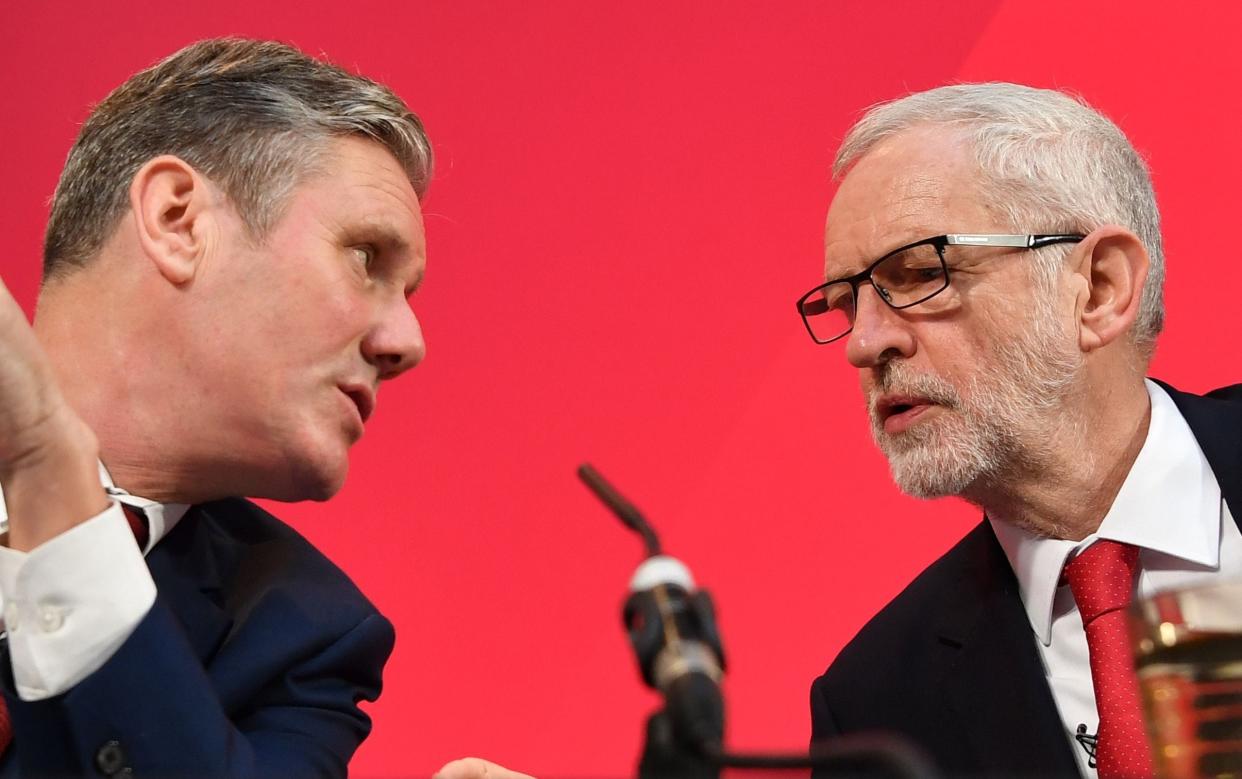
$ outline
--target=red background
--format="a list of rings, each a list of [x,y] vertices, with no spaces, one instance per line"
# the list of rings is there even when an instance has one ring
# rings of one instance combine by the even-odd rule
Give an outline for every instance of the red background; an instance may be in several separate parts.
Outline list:
[[[589,459],[643,507],[717,600],[731,665],[727,686],[732,743],[742,747],[800,747],[809,733],[806,687],[862,623],[977,519],[975,510],[956,502],[919,503],[896,494],[868,437],[855,380],[839,349],[813,346],[796,318],[792,301],[818,279],[830,157],[845,128],[866,104],[951,81],[1005,79],[1077,90],[1119,122],[1149,159],[1164,212],[1169,259],[1168,324],[1152,373],[1195,391],[1238,380],[1239,347],[1232,315],[1242,295],[1238,237],[1240,12],[1234,5],[1099,3],[926,2],[414,2],[403,4],[217,0],[211,4],[5,3],[0,9],[1,273],[28,311],[33,303],[46,206],[63,158],[88,107],[133,72],[196,38],[227,34],[280,38],[389,83],[425,118],[440,162],[426,209],[430,249],[429,281],[414,301],[430,343],[427,362],[385,391],[344,491],[329,504],[276,507],[354,576],[398,627],[398,644],[353,773],[365,777],[424,775],[455,755],[480,754],[546,776],[616,776],[631,772],[653,695],[642,689],[619,624],[619,603],[641,549],[574,479],[575,465]]]

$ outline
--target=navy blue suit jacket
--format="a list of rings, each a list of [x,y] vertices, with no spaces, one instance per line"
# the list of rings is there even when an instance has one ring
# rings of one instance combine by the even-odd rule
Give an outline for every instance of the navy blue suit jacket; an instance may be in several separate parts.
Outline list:
[[[65,694],[40,702],[23,702],[15,695],[7,649],[0,665],[15,738],[0,764],[1,775],[124,775],[127,767],[140,776],[344,776],[348,760],[370,729],[370,720],[357,703],[379,696],[382,670],[393,646],[394,629],[343,573],[290,527],[248,501],[232,499],[194,506],[146,558],[158,591],[156,603],[129,638],[106,664]]]
[[[811,689],[813,740],[825,739],[840,733],[883,731],[900,734],[924,751],[947,774],[1001,776],[1079,776],[1075,758],[1049,689],[1012,568],[986,520],[918,577],[858,633]],[[1232,514],[1242,527],[1242,385],[1235,385],[1199,398],[1165,387],[1189,425],[1214,472]]]

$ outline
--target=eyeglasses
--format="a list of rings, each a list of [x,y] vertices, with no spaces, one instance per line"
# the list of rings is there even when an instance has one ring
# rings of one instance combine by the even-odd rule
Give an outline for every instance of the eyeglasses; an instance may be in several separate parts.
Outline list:
[[[946,261],[946,253],[952,255],[959,250],[947,251],[948,247],[984,246],[1035,249],[1054,244],[1080,242],[1085,236],[1075,234],[1036,235],[948,234],[925,239],[898,248],[881,257],[859,274],[822,283],[797,300],[797,309],[812,338],[820,345],[833,342],[849,334],[853,327],[859,287],[863,282],[870,283],[884,302],[893,309],[906,309],[928,301],[949,287],[949,267],[957,262]]]

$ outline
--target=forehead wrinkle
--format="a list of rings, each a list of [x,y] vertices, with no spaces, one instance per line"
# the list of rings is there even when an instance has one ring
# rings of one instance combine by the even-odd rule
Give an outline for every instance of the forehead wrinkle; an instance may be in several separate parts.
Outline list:
[[[852,275],[898,247],[930,237],[952,231],[947,225],[948,213],[959,182],[949,161],[942,158],[928,159],[922,155],[909,160],[891,148],[872,153],[874,165],[865,157],[846,177],[830,210],[830,220],[825,235],[824,278]],[[841,224],[840,219],[843,201],[847,212],[865,214],[852,223]],[[846,262],[836,261],[831,255],[834,246],[846,246]],[[832,273],[833,265],[843,269],[841,273]],[[893,164],[899,165],[896,169],[885,169]],[[838,218],[835,222],[831,217],[835,211]]]
[[[935,219],[930,216],[936,212],[936,195],[923,192],[912,192],[893,201],[894,211],[879,247],[881,254],[908,243],[940,233],[940,226],[932,226]]]
[[[889,201],[894,208],[891,214],[868,214],[864,223],[860,223],[856,229],[859,234],[865,234],[866,238],[855,240],[849,236],[826,242],[824,272],[827,279],[833,262],[831,249],[834,245],[849,244],[851,260],[840,264],[842,271],[836,275],[850,275],[863,269],[879,258],[901,246],[943,233],[941,228],[932,223],[936,220],[929,217],[929,211],[934,211],[935,194],[928,192],[913,192],[900,195]]]
[[[351,207],[337,220],[353,240],[366,239],[393,251],[409,251],[417,244],[421,244],[422,222],[416,200],[404,198],[402,188],[387,182],[360,182],[346,189],[345,198]]]
[[[404,223],[407,218],[416,230],[422,221],[403,202],[394,208],[390,203],[377,203],[375,197],[359,194],[357,190],[378,189],[386,198],[397,197],[397,193],[370,184],[346,182],[343,186],[335,187],[324,184],[318,192],[310,193],[315,210],[319,212],[321,221],[334,225],[338,230],[348,233],[367,231],[389,238],[394,243],[409,244]]]
[[[395,181],[389,180],[389,176],[369,176],[365,180],[356,182],[353,187],[362,190],[374,190],[386,199],[390,198],[396,201],[403,210],[411,211],[413,206],[418,202],[405,179]]]
[[[377,206],[385,210],[391,209],[406,214],[413,214],[418,201],[398,183],[389,181],[384,177],[369,175],[365,179],[346,182],[342,188],[342,194],[356,207],[365,207],[369,211]]]
[[[393,200],[403,213],[417,214],[419,201],[404,171],[388,151],[368,140],[350,137],[335,140],[334,153],[329,156],[320,177],[326,185],[338,190],[340,194],[357,207],[375,208],[376,193],[382,201]],[[380,208],[392,205],[385,202]]]

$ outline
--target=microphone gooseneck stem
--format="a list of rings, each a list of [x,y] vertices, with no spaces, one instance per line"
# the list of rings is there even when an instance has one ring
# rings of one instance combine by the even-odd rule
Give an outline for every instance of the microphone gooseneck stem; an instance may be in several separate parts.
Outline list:
[[[659,538],[644,516],[589,464],[583,462],[576,471],[580,479],[628,528],[642,536],[648,557],[636,573],[624,616],[645,682],[664,695],[665,710],[649,720],[647,743],[639,768],[640,779],[671,778],[718,779],[722,768],[814,769],[817,776],[868,777],[875,779],[933,779],[937,775],[924,756],[900,739],[881,736],[841,736],[800,753],[744,753],[727,751],[724,746],[724,700],[719,685],[724,669],[724,656],[711,602],[706,592],[697,589],[688,570],[677,560],[663,556]]]
[[[627,500],[589,463],[584,463],[579,466],[577,473],[581,481],[629,528],[640,534],[643,540],[648,557],[662,554],[662,548],[658,536],[639,510]]]

